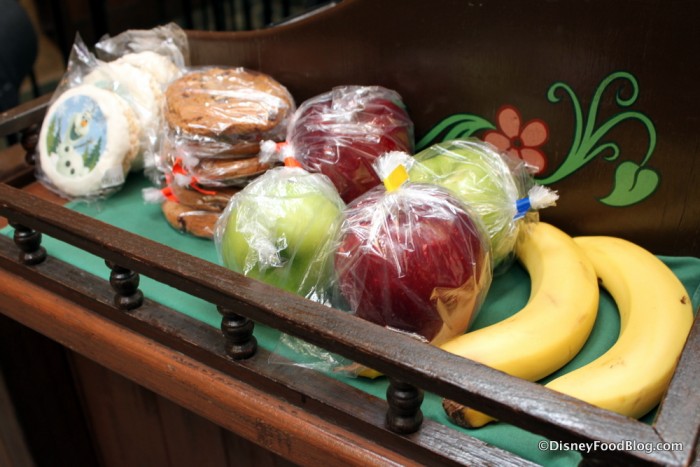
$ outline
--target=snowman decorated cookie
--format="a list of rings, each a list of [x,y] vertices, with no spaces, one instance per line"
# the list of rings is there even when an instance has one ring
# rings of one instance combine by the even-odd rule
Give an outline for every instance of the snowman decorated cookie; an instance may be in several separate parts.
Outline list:
[[[40,179],[70,198],[91,198],[105,196],[121,186],[139,149],[139,129],[137,117],[131,107],[115,93],[91,85],[83,84],[64,92],[52,104],[48,110],[41,130],[39,143],[40,167]]]

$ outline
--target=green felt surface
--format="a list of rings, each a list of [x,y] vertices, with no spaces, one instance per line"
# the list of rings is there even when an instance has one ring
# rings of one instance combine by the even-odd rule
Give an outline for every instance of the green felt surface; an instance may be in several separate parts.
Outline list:
[[[123,189],[111,198],[97,203],[71,202],[68,207],[102,221],[218,264],[214,242],[184,235],[170,227],[163,217],[159,205],[143,203],[141,190],[149,185],[147,180],[137,174],[132,174]],[[493,423],[482,428],[467,431],[470,435],[543,465],[552,466],[576,465],[581,458],[577,452],[551,452],[538,450],[538,443],[544,438],[505,423]],[[526,272],[516,264],[505,273],[495,278],[487,298],[473,325],[474,329],[494,323],[515,312],[526,303],[529,295],[529,279]],[[596,358],[614,343],[619,330],[619,322],[615,304],[607,293],[602,292],[598,317],[592,334],[584,348],[569,364],[550,378],[578,367]],[[221,318],[214,305],[142,276],[141,288],[146,296],[191,317],[218,328]],[[103,260],[45,235],[43,243],[49,254],[101,277],[108,277],[108,272]],[[700,259],[685,257],[661,257],[684,283],[692,299],[694,310],[700,306]],[[385,378],[369,379],[341,377],[346,383],[384,399],[387,383]],[[441,398],[427,393],[422,408],[426,417],[454,427],[447,419],[441,407]],[[276,351],[280,333],[258,324],[255,332],[260,345],[270,351]],[[650,422],[654,414],[649,414],[645,421]],[[12,233],[9,227],[2,231],[6,234]]]

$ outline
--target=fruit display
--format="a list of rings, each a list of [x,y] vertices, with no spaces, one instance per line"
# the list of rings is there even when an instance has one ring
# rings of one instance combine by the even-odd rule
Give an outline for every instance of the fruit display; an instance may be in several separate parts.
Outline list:
[[[532,276],[534,296],[536,289],[553,297],[549,308],[561,307],[561,300],[569,304],[571,313],[560,312],[546,321],[540,311],[524,315],[522,311],[503,321],[459,337],[443,345],[443,349],[483,363],[511,374],[535,381],[553,372],[574,356],[590,331],[589,323],[596,315],[590,311],[593,301],[597,310],[597,291],[593,290],[592,284],[598,284],[609,292],[616,304],[620,318],[620,332],[614,344],[603,354],[589,363],[555,378],[544,386],[602,408],[634,418],[640,418],[658,405],[669,384],[693,321],[692,305],[686,289],[670,268],[647,250],[624,239],[612,237],[576,237],[569,241],[570,264],[550,260],[554,253],[547,253],[541,265],[547,281],[538,279],[531,269],[525,246],[544,242],[556,229],[541,222],[515,247],[519,257]],[[443,400],[443,406],[450,420],[463,427],[476,428],[494,420],[490,416],[448,400]],[[561,338],[562,344],[548,348],[541,342]],[[518,335],[527,336],[527,344],[511,345]],[[584,325],[573,326],[566,317],[577,317]],[[542,350],[535,365],[532,358],[537,349]],[[488,335],[492,338],[487,342],[479,339],[480,335]],[[532,331],[513,331],[513,327],[528,328]],[[485,346],[493,346],[492,352],[481,352]],[[565,270],[567,281],[559,280]],[[591,280],[591,267],[595,275]]]
[[[464,332],[480,306],[491,282],[491,262],[488,242],[479,220],[465,204],[444,188],[433,185],[396,182],[394,174],[383,179],[393,182],[395,187],[377,186],[348,205],[345,220],[341,228],[335,258],[335,263],[341,295],[350,303],[350,308],[357,316],[386,327],[414,335],[427,342],[438,344]]]
[[[569,235],[547,222],[527,223],[522,230],[515,247],[516,256],[530,276],[531,284],[530,296],[526,305],[508,318],[491,325],[459,336],[440,346],[445,351],[471,359],[514,376],[532,381],[536,381],[552,373],[565,365],[578,353],[587,340],[595,322],[599,304],[599,289],[594,268],[584,252]],[[473,428],[487,424],[492,418],[482,413],[445,400],[443,404],[450,417],[462,426]],[[567,281],[561,281],[562,272],[567,273]]]
[[[300,168],[284,166],[271,169],[233,196],[215,225],[215,241],[222,263],[232,270],[300,295],[322,302],[322,297],[332,278],[332,265],[329,242],[334,238],[333,234],[340,226],[345,205],[328,179],[323,174],[312,174]]]
[[[514,248],[523,211],[519,210],[518,200],[526,198],[533,184],[524,164],[512,161],[505,155],[499,153],[489,144],[477,139],[452,140],[435,144],[416,154],[410,172],[411,180],[418,182],[434,183],[451,190],[474,209],[482,218],[490,239],[495,267],[511,256]],[[556,200],[556,194],[540,186],[536,192],[545,195],[529,206],[536,210],[553,204]]]
[[[296,157],[305,169],[327,175],[331,180],[346,203],[351,201],[381,182],[372,165],[378,156],[390,151],[401,151],[412,153],[414,145],[414,127],[398,92],[379,86],[341,86],[303,102],[294,114],[290,122],[286,140],[294,149]]]

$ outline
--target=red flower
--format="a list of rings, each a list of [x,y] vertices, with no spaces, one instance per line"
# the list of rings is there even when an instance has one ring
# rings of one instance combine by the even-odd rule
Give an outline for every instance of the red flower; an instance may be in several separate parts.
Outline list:
[[[545,122],[539,119],[531,120],[521,127],[521,117],[517,109],[511,106],[505,106],[498,110],[498,131],[490,131],[485,134],[483,140],[492,144],[501,151],[505,152],[511,156],[522,160],[536,168],[536,174],[543,173],[548,162],[545,155],[539,148],[548,140],[548,128]]]

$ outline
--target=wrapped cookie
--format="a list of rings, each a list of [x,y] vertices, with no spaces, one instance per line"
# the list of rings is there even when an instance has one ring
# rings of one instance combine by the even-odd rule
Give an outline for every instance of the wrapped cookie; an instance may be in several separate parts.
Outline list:
[[[165,92],[163,135],[158,158],[158,167],[166,183],[164,190],[168,197],[182,191],[208,193],[217,196],[230,190],[243,188],[276,164],[260,156],[261,140],[283,139],[289,117],[295,108],[294,100],[284,86],[266,74],[242,68],[204,67],[190,70],[184,75],[170,83]],[[164,213],[174,226],[180,225],[183,231],[200,236],[184,224],[184,208],[179,208],[177,225],[172,222],[175,205],[163,205]],[[211,219],[211,214],[202,215],[187,211],[189,225],[199,224],[202,219]]]
[[[118,60],[113,62],[96,62],[91,72],[82,78],[83,84],[90,84],[113,92],[120,96],[130,105],[137,117],[140,131],[139,139],[140,147],[137,158],[133,165],[133,170],[140,170],[147,166],[152,167],[155,163],[155,152],[158,146],[158,137],[161,125],[162,113],[163,92],[160,84],[152,74],[126,61]]]
[[[231,159],[249,157],[258,154],[260,140],[283,140],[288,119],[295,108],[294,100],[285,87],[266,74],[242,68],[206,67],[192,70],[170,84],[165,92],[165,132],[168,143],[164,145],[161,156],[164,167],[168,167],[177,159],[183,160],[187,166],[194,166],[200,159],[211,158]]]
[[[43,123],[38,142],[39,159],[37,178],[59,194],[71,198],[93,199],[106,197],[121,187],[139,149],[139,134],[138,118],[128,104],[116,94],[92,85],[78,85],[64,92],[50,105]]]

